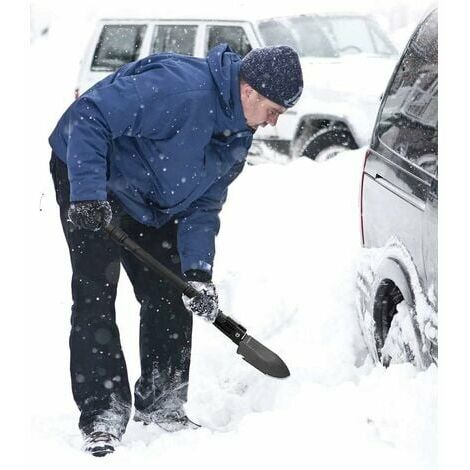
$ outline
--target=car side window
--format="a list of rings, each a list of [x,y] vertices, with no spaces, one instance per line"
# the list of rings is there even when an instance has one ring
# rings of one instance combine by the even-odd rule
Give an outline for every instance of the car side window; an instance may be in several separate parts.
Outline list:
[[[172,52],[187,55],[193,55],[194,53],[195,42],[197,33],[197,25],[158,25],[155,29],[152,49],[152,53],[168,52]]]
[[[431,15],[413,37],[401,61],[384,100],[380,117],[378,123],[378,139],[398,155],[431,174],[437,175],[438,159],[438,57],[437,34],[437,18]]]
[[[91,69],[97,71],[113,71],[125,64],[137,60],[145,33],[146,29],[145,25],[118,24],[114,25],[104,25],[97,45],[95,50]]]
[[[207,51],[208,51],[219,44],[223,43],[227,43],[240,57],[244,57],[252,48],[245,31],[244,31],[243,27],[237,26],[226,26],[219,25],[215,26],[208,26],[208,40]]]

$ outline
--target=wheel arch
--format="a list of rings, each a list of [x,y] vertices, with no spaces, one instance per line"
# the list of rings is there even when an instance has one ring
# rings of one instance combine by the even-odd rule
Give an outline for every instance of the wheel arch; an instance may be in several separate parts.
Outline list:
[[[366,249],[358,266],[356,304],[356,310],[364,342],[370,355],[375,363],[380,362],[380,352],[377,344],[379,332],[376,321],[387,309],[386,303],[393,302],[397,306],[402,300],[407,304],[416,336],[418,347],[413,350],[420,359],[421,366],[425,367],[433,362],[437,364],[437,313],[429,302],[422,286],[422,282],[412,257],[401,241],[395,237],[391,237],[382,248],[372,248]]]
[[[414,305],[415,301],[413,291],[411,286],[410,277],[405,268],[400,261],[391,257],[389,257],[382,260],[377,268],[376,275],[376,279],[380,282],[383,280],[388,280],[395,284],[400,291],[408,305]]]

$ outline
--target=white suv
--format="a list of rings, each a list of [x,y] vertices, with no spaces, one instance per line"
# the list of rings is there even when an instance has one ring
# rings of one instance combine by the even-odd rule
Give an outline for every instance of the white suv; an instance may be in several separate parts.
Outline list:
[[[174,52],[202,57],[215,45],[226,42],[242,57],[254,48],[283,44],[293,47],[300,54],[304,77],[304,92],[297,105],[282,116],[276,127],[261,128],[256,132],[251,155],[266,155],[266,146],[287,158],[306,156],[319,161],[328,159],[344,148],[357,148],[369,142],[384,86],[397,60],[397,51],[380,27],[368,16],[331,14],[327,15],[303,15],[273,18],[243,19],[238,20],[223,18],[213,19],[106,19],[100,20],[82,61],[76,96],[124,64],[158,52]]]

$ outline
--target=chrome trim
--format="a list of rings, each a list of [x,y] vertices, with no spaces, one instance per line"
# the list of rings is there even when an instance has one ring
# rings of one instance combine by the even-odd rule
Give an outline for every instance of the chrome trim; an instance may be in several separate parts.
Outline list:
[[[378,184],[387,189],[401,198],[407,202],[411,204],[422,211],[425,211],[425,202],[419,198],[407,192],[385,179],[377,173],[374,179]]]

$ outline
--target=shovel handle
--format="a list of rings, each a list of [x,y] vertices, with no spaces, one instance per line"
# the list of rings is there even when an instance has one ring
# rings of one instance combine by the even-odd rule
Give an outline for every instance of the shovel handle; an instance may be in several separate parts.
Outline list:
[[[185,295],[190,298],[192,298],[198,295],[198,291],[158,261],[150,254],[134,241],[121,229],[109,223],[104,229],[108,234],[117,244],[131,252],[137,258],[146,266],[170,281]]]
[[[170,281],[185,295],[190,298],[197,296],[199,292],[189,284],[159,262],[149,253],[138,244],[131,239],[122,229],[111,224],[108,224],[105,229],[111,239],[120,246],[128,250],[146,266]],[[214,326],[231,339],[234,343],[238,345],[246,334],[246,329],[231,318],[224,315],[220,309],[214,322]]]

